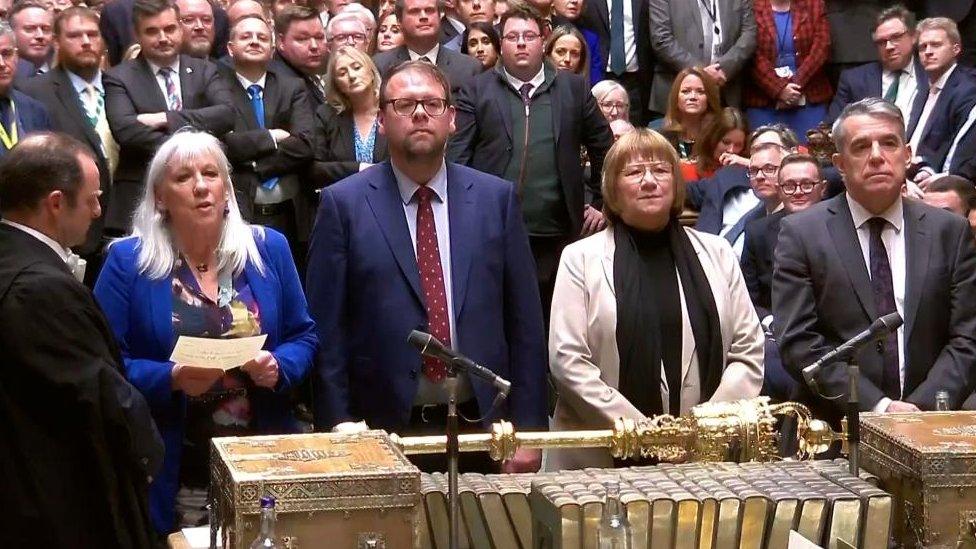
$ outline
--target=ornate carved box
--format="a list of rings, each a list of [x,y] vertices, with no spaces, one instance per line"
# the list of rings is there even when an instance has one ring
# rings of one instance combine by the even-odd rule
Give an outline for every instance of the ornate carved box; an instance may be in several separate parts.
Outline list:
[[[268,494],[276,498],[277,524],[275,532],[285,546],[307,548],[323,547],[334,548],[383,547],[390,548],[411,548],[415,515],[420,499],[420,473],[391,442],[387,434],[381,430],[355,434],[321,434],[218,438],[211,441],[211,479],[215,502],[215,523],[222,527],[220,546],[232,548],[246,548],[257,534],[260,524],[260,498]]]
[[[862,467],[880,478],[880,486],[893,495],[895,508],[893,530],[895,541],[903,547],[956,547],[957,541],[972,542],[972,527],[976,522],[976,413],[959,411],[888,414],[861,414]]]

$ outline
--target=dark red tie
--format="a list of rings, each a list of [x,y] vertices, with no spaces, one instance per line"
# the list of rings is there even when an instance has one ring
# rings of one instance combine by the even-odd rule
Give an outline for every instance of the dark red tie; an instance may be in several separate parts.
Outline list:
[[[416,240],[417,258],[422,287],[426,303],[429,327],[429,332],[446,346],[451,346],[448,307],[436,229],[431,201],[435,191],[425,186],[420,186],[416,193],[418,204],[416,223]],[[423,374],[432,382],[439,383],[447,376],[447,366],[440,360],[424,356]]]
[[[869,253],[871,273],[871,279],[877,313],[882,316],[896,311],[896,301],[893,288],[893,278],[888,255],[882,237],[883,229],[889,224],[886,219],[879,217],[873,217],[868,221],[870,230]],[[882,357],[882,389],[887,397],[893,400],[901,400],[901,388],[897,333],[891,333],[884,341],[878,345],[878,350]]]

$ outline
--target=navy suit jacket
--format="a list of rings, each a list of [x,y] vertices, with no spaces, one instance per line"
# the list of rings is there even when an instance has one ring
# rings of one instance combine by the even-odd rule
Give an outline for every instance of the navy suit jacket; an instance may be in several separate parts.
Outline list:
[[[412,330],[429,331],[419,271],[399,189],[389,160],[324,188],[309,251],[307,289],[321,344],[317,362],[315,419],[317,430],[326,430],[341,422],[363,420],[371,427],[397,431],[408,424],[422,366],[421,354],[406,341]],[[546,429],[546,355],[542,311],[534,264],[513,184],[460,165],[447,163],[447,178],[453,308],[457,341],[452,342],[455,349],[512,382],[510,398],[486,422],[500,417],[509,419],[521,429]],[[487,413],[496,393],[492,387],[480,380],[471,380],[482,415]]]
[[[721,168],[710,178],[687,183],[687,200],[690,206],[699,211],[699,215],[695,228],[703,232],[718,235],[722,228],[723,212],[725,202],[742,190],[751,190],[746,167],[734,165]]]
[[[138,239],[132,237],[117,242],[109,248],[108,256],[96,284],[94,292],[122,349],[127,378],[146,397],[165,446],[164,465],[150,487],[150,513],[154,527],[162,534],[175,529],[175,497],[179,487],[179,473],[186,404],[185,393],[173,390],[171,376],[173,364],[169,359],[176,343],[172,323],[172,298],[171,277],[153,280],[140,273],[137,265]],[[317,341],[297,272],[285,236],[265,227],[263,236],[255,229],[255,240],[265,268],[263,276],[250,261],[245,267],[244,276],[259,307],[262,333],[267,335],[264,348],[273,354],[279,365],[279,381],[274,390],[252,387],[250,392],[255,431],[268,434],[298,431],[291,413],[291,390],[301,384],[311,368]]]
[[[29,133],[54,130],[52,122],[46,109],[42,103],[15,89],[10,89],[10,97],[12,98],[17,117],[18,131],[18,138],[22,138]],[[4,156],[7,150],[1,143],[0,146],[0,159]]]
[[[883,71],[880,62],[871,62],[841,72],[834,97],[829,106],[825,123],[833,123],[847,105],[868,97],[882,97],[882,77]],[[923,95],[928,89],[928,78],[917,56],[913,60],[917,86]]]
[[[746,224],[743,249],[740,263],[744,279],[752,301],[761,320],[772,313],[771,292],[774,253],[782,219],[786,216],[788,212],[784,209],[777,212],[750,221]]]
[[[937,171],[941,169],[954,137],[965,122],[976,100],[976,78],[963,66],[957,65],[945,84],[923,130],[925,132],[916,150],[912,151],[913,155],[922,157],[925,163]],[[916,95],[911,118],[907,126],[907,136],[911,137],[920,119],[928,94],[920,93]]]

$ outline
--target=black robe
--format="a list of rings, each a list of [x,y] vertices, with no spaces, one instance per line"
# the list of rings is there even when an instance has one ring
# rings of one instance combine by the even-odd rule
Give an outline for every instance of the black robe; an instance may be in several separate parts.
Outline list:
[[[143,396],[124,379],[121,355],[105,319],[89,290],[74,279],[61,257],[43,242],[18,229],[0,223],[0,488],[4,502],[0,517],[0,531],[4,532],[4,545],[44,547],[150,547],[155,543],[148,515],[147,492],[148,479],[161,464],[163,447]]]

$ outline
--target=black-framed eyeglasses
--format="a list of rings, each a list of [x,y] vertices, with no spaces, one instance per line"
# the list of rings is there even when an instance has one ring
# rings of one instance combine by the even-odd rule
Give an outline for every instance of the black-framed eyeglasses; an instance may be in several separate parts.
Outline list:
[[[392,106],[394,111],[397,115],[405,117],[413,116],[417,109],[418,105],[422,106],[423,111],[429,116],[434,117],[438,117],[442,115],[446,112],[448,105],[447,99],[441,98],[428,98],[424,99],[402,98],[396,98],[385,101]]]
[[[874,44],[878,47],[886,47],[890,41],[890,43],[896,43],[906,36],[907,30],[892,35],[888,37],[884,38],[880,38],[873,40]]]
[[[344,44],[358,44],[365,43],[367,39],[366,34],[362,33],[355,32],[351,33],[337,34],[332,37],[333,43]]]
[[[806,180],[798,182],[785,182],[780,184],[779,186],[785,195],[792,196],[798,193],[803,194],[809,194],[813,192],[815,188],[822,181]]]
[[[623,102],[617,101],[602,101],[598,103],[600,107],[608,111],[615,109],[621,112],[625,110],[629,109],[629,105]]]
[[[776,176],[779,170],[779,165],[768,164],[757,168],[751,166],[747,171],[749,178],[753,179],[757,177],[760,173],[767,177],[772,177]]]

